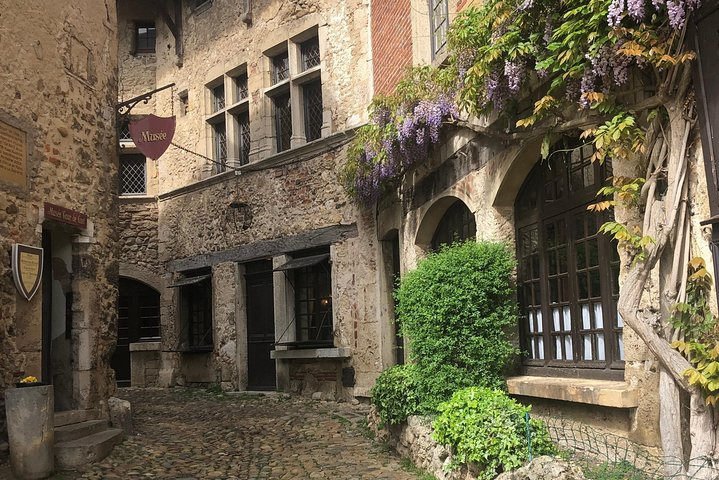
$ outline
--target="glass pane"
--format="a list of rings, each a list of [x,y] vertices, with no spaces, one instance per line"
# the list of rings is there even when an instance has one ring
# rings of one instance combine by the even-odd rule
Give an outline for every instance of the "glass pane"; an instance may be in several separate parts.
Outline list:
[[[555,275],[557,272],[557,256],[555,252],[550,251],[548,254],[549,266],[549,275]]]
[[[577,268],[582,269],[586,268],[586,259],[585,246],[584,242],[580,242],[576,244],[577,256]]]
[[[530,358],[537,358],[536,351],[535,342],[534,340],[530,340],[531,352],[530,356],[532,357]]]
[[[594,314],[595,328],[600,329],[604,328],[603,321],[602,304],[600,303],[594,303]]]
[[[584,352],[583,359],[586,360],[591,360],[593,359],[592,352],[592,346],[591,335],[584,335],[582,336],[583,342],[583,348]]]
[[[535,314],[537,319],[537,325],[539,326],[538,331],[538,332],[542,332],[543,327],[542,320],[542,314],[541,310],[536,310]]]
[[[599,265],[598,254],[598,243],[596,238],[587,242],[587,248],[589,252],[589,266],[595,266]]]
[[[554,278],[549,280],[550,294],[550,303],[558,303],[559,299],[558,288],[558,278]]]
[[[559,272],[564,273],[568,272],[567,267],[567,247],[564,247],[557,250],[559,261]]]
[[[569,306],[565,306],[563,309],[563,313],[564,329],[566,331],[571,331],[571,311]]]
[[[544,352],[543,337],[539,337],[538,340],[538,345],[537,350],[539,360],[540,359],[544,359]]]
[[[593,164],[589,164],[589,165],[584,167],[583,169],[584,177],[584,186],[589,186],[594,184],[594,168]]]
[[[624,360],[624,351],[623,340],[623,336],[621,333],[617,333],[618,347],[618,357],[620,360]]]
[[[596,335],[597,343],[597,352],[598,360],[605,360],[605,352],[604,335],[602,334],[598,334]]]
[[[581,300],[589,298],[588,283],[588,275],[585,273],[579,273],[577,276],[578,280],[578,284],[579,288],[578,297]]]
[[[533,316],[531,313],[527,315],[527,319],[530,333],[534,333],[535,331]]]
[[[600,277],[600,273],[598,269],[590,270],[591,293],[592,298],[601,297]]]
[[[555,346],[554,359],[556,359],[563,360],[564,358],[562,350],[562,345],[561,338],[562,337],[559,336],[555,337]]]
[[[620,328],[622,328],[624,324],[623,325],[623,320],[621,315],[618,311],[617,314],[617,326]]]
[[[581,305],[582,317],[582,329],[587,330],[591,329],[591,322],[589,305],[587,304],[583,304]]]
[[[568,336],[564,336],[564,345],[566,353],[566,355],[565,359],[573,359],[572,341],[571,336],[567,335]]]
[[[561,326],[560,319],[560,309],[558,308],[553,308],[552,310],[553,326],[553,331],[560,331],[561,329],[560,324]]]
[[[562,302],[566,302],[570,301],[569,283],[569,279],[567,275],[563,275],[560,280],[561,292],[561,300]]]

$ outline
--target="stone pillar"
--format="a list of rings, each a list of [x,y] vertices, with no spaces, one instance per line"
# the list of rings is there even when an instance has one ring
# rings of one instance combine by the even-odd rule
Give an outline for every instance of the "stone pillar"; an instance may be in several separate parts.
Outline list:
[[[54,469],[54,394],[52,385],[8,389],[5,393],[8,433],[9,438],[11,467],[15,476],[21,479],[41,479],[50,476]]]
[[[237,264],[233,262],[226,262],[214,266],[212,280],[213,298],[214,306],[213,310],[214,322],[216,366],[219,371],[219,380],[223,390],[239,389],[236,361],[237,356],[236,352],[237,346],[236,324],[235,319],[237,296]]]
[[[275,337],[278,342],[288,342],[296,340],[296,329],[294,325],[290,325],[294,317],[294,295],[292,289],[287,288],[287,280],[284,272],[280,271],[273,274],[274,305],[275,325]],[[276,379],[277,391],[290,392],[290,376],[289,361],[277,359],[276,362]],[[277,268],[288,261],[290,257],[286,255],[281,255],[273,258],[273,268]],[[276,350],[286,350],[288,347],[276,346]]]

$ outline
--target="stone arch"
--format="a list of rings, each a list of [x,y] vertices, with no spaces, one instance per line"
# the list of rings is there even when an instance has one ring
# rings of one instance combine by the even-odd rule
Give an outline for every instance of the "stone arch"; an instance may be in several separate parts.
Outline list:
[[[166,282],[164,278],[145,268],[131,264],[121,263],[119,269],[119,276],[122,277],[138,281],[152,288],[160,293],[165,292]]]
[[[538,161],[542,138],[538,138],[527,142],[521,147],[507,157],[498,159],[495,177],[497,181],[489,191],[490,204],[496,208],[504,207],[513,208],[515,199],[527,177]]]
[[[431,248],[431,244],[436,232],[438,226],[439,226],[448,210],[459,202],[473,215],[475,214],[469,209],[467,199],[463,199],[458,196],[448,194],[437,199],[425,212],[419,225],[415,239],[415,246],[427,253]],[[475,228],[475,238],[476,236],[476,226]]]

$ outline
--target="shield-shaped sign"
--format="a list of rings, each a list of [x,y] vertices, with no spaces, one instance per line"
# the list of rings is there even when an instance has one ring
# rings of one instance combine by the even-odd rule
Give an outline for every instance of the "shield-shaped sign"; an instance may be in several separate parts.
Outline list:
[[[19,244],[13,244],[11,252],[12,254],[12,266],[13,276],[17,289],[28,301],[32,298],[39,288],[41,281],[43,269],[43,250],[42,248]]]
[[[169,117],[159,117],[151,114],[138,121],[132,121],[129,125],[129,130],[136,147],[147,157],[156,160],[166,151],[172,141],[175,132],[176,120],[175,116]]]

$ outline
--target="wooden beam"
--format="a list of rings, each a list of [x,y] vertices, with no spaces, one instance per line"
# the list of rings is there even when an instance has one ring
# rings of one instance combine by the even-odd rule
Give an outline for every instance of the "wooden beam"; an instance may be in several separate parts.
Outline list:
[[[166,263],[167,271],[174,272],[190,270],[207,267],[224,262],[244,262],[278,255],[294,251],[323,246],[357,237],[358,231],[356,223],[349,225],[335,225],[276,239],[261,241],[221,251],[198,255],[181,259],[171,260]]]

